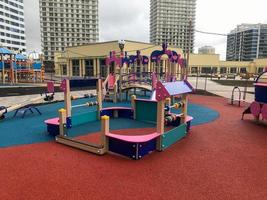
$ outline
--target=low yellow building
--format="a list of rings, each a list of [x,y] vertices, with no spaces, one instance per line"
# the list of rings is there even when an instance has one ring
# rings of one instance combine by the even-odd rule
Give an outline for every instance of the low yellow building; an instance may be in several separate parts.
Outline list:
[[[65,52],[55,52],[55,71],[56,75],[61,76],[77,76],[82,77],[86,76],[97,77],[105,77],[107,72],[107,68],[105,65],[105,59],[109,54],[110,50],[111,51],[121,52],[117,41],[111,41],[107,42],[102,42],[89,44],[78,46],[71,47],[67,47]],[[218,54],[190,54],[189,61],[189,68],[188,72],[192,75],[197,74],[224,74],[229,73],[233,74],[246,73],[246,72],[256,74],[261,72],[267,65],[267,59],[256,59],[253,61],[246,62],[230,61],[221,61]],[[156,46],[150,43],[138,42],[126,40],[125,43],[124,50],[130,55],[136,55],[136,51],[141,49],[141,54],[149,57],[154,50],[162,50],[162,46]],[[178,48],[169,47],[169,49],[173,50],[182,55],[182,50]]]
[[[189,73],[192,74],[212,74],[210,73],[217,74],[235,74],[246,73],[257,74],[262,72],[263,70],[267,65],[267,59],[256,59],[252,61],[221,61],[218,54],[190,54],[189,63]]]
[[[55,71],[56,75],[65,76],[78,76],[82,77],[84,76],[101,77],[105,77],[106,75],[107,68],[105,64],[105,58],[109,55],[110,51],[120,52],[120,47],[119,49],[118,41],[111,41],[109,42],[94,43],[80,46],[67,47],[65,53],[59,52],[55,52]],[[149,57],[154,50],[162,50],[162,46],[156,46],[153,44],[141,42],[137,42],[126,40],[124,47],[124,51],[126,51],[128,55],[136,55],[136,50],[141,50],[141,55],[145,55]],[[167,48],[175,51],[179,54],[182,54],[182,50],[177,48],[169,47]]]

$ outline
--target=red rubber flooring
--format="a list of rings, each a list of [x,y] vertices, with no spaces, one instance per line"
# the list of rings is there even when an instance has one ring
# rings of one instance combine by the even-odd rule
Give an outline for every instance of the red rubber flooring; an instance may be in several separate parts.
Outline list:
[[[267,199],[267,126],[257,125],[250,120],[240,121],[241,114],[244,109],[227,105],[225,99],[217,97],[191,96],[190,98],[193,103],[203,104],[220,112],[220,118],[211,123],[193,127],[190,135],[164,152],[156,152],[138,161],[129,160],[114,155],[98,156],[64,146],[51,142],[0,149],[0,200],[17,199],[21,200],[64,199],[73,199],[77,200],[84,199],[169,199],[226,200]],[[150,132],[152,129],[147,129],[142,132]]]

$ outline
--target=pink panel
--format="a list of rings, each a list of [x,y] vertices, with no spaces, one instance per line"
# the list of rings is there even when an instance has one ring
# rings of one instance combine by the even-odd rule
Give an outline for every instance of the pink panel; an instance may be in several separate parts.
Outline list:
[[[61,83],[60,88],[64,93],[66,90],[66,79],[64,79]]]
[[[133,108],[123,107],[106,107],[108,108],[103,108],[102,111],[105,110],[133,110]]]
[[[159,101],[163,100],[170,96],[168,92],[165,87],[164,87],[160,81],[157,82],[156,93],[156,100]]]
[[[48,83],[47,81],[47,89],[48,93],[54,93],[54,82],[53,81],[49,81]]]
[[[153,71],[152,76],[152,88],[153,90],[156,89],[157,83],[157,78],[155,73]]]
[[[263,119],[267,120],[267,104],[264,104],[261,110],[262,115]]]
[[[106,136],[114,138],[125,141],[130,142],[146,142],[155,138],[159,136],[160,136],[160,134],[156,132],[148,135],[142,135],[130,136],[122,135],[114,134],[110,133],[106,134]]]
[[[54,118],[46,120],[45,121],[46,124],[57,125],[59,125],[59,118],[57,117],[58,118]]]
[[[250,110],[253,116],[254,115],[256,117],[258,117],[261,111],[261,108],[260,103],[254,101],[250,106]]]
[[[113,89],[115,84],[115,81],[116,79],[114,74],[109,74],[108,83],[108,89]]]
[[[267,83],[254,83],[254,85],[258,86],[262,86],[267,87]]]
[[[132,81],[136,81],[136,75],[135,74],[131,74],[129,80]]]

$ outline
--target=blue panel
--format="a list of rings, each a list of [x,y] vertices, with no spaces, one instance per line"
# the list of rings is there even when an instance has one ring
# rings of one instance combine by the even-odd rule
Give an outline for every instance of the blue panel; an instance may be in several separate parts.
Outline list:
[[[71,88],[80,87],[85,87],[96,86],[96,84],[98,80],[99,79],[93,78],[95,79],[80,79],[74,80],[76,79],[70,80],[70,86]]]
[[[186,130],[187,134],[190,130],[191,128],[191,121],[189,121],[185,124],[187,124]]]
[[[0,62],[0,69],[4,68],[3,67],[3,62]]]
[[[139,143],[138,146],[139,144],[138,149],[138,159],[140,159],[144,156],[156,150],[157,138],[155,138],[147,142],[143,143]]]
[[[138,159],[137,154],[137,143],[133,143],[127,142],[113,138],[109,137],[108,144],[109,142],[109,151],[122,155],[128,157],[132,159]]]
[[[47,124],[47,132],[52,135],[56,135],[54,136],[59,135],[59,125],[55,125]]]
[[[35,70],[41,70],[42,66],[42,64],[40,63],[33,63],[33,65],[32,65]]]
[[[123,110],[118,110],[118,117],[124,118],[128,118],[132,119],[133,117],[133,111],[129,109],[125,110],[127,109],[121,109]]]
[[[255,89],[255,100],[258,101],[256,102],[267,103],[267,87],[265,86],[257,86],[256,84]]]
[[[67,128],[71,128],[72,126],[72,121],[71,117],[67,117],[66,120],[66,124]]]
[[[102,110],[100,114],[102,116],[107,115],[105,116],[113,117],[113,110]]]

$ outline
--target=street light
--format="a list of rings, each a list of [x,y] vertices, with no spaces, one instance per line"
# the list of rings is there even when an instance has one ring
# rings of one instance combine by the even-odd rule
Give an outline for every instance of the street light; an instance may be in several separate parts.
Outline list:
[[[119,47],[120,49],[120,54],[122,60],[123,58],[123,54],[125,43],[125,41],[121,39],[122,40],[118,40]],[[122,70],[123,62],[120,67],[120,74],[119,79],[120,85],[122,82]],[[119,96],[121,102],[122,100],[122,93],[121,86],[119,88]]]
[[[125,40],[118,40],[119,47],[121,52],[123,52],[125,44]]]

